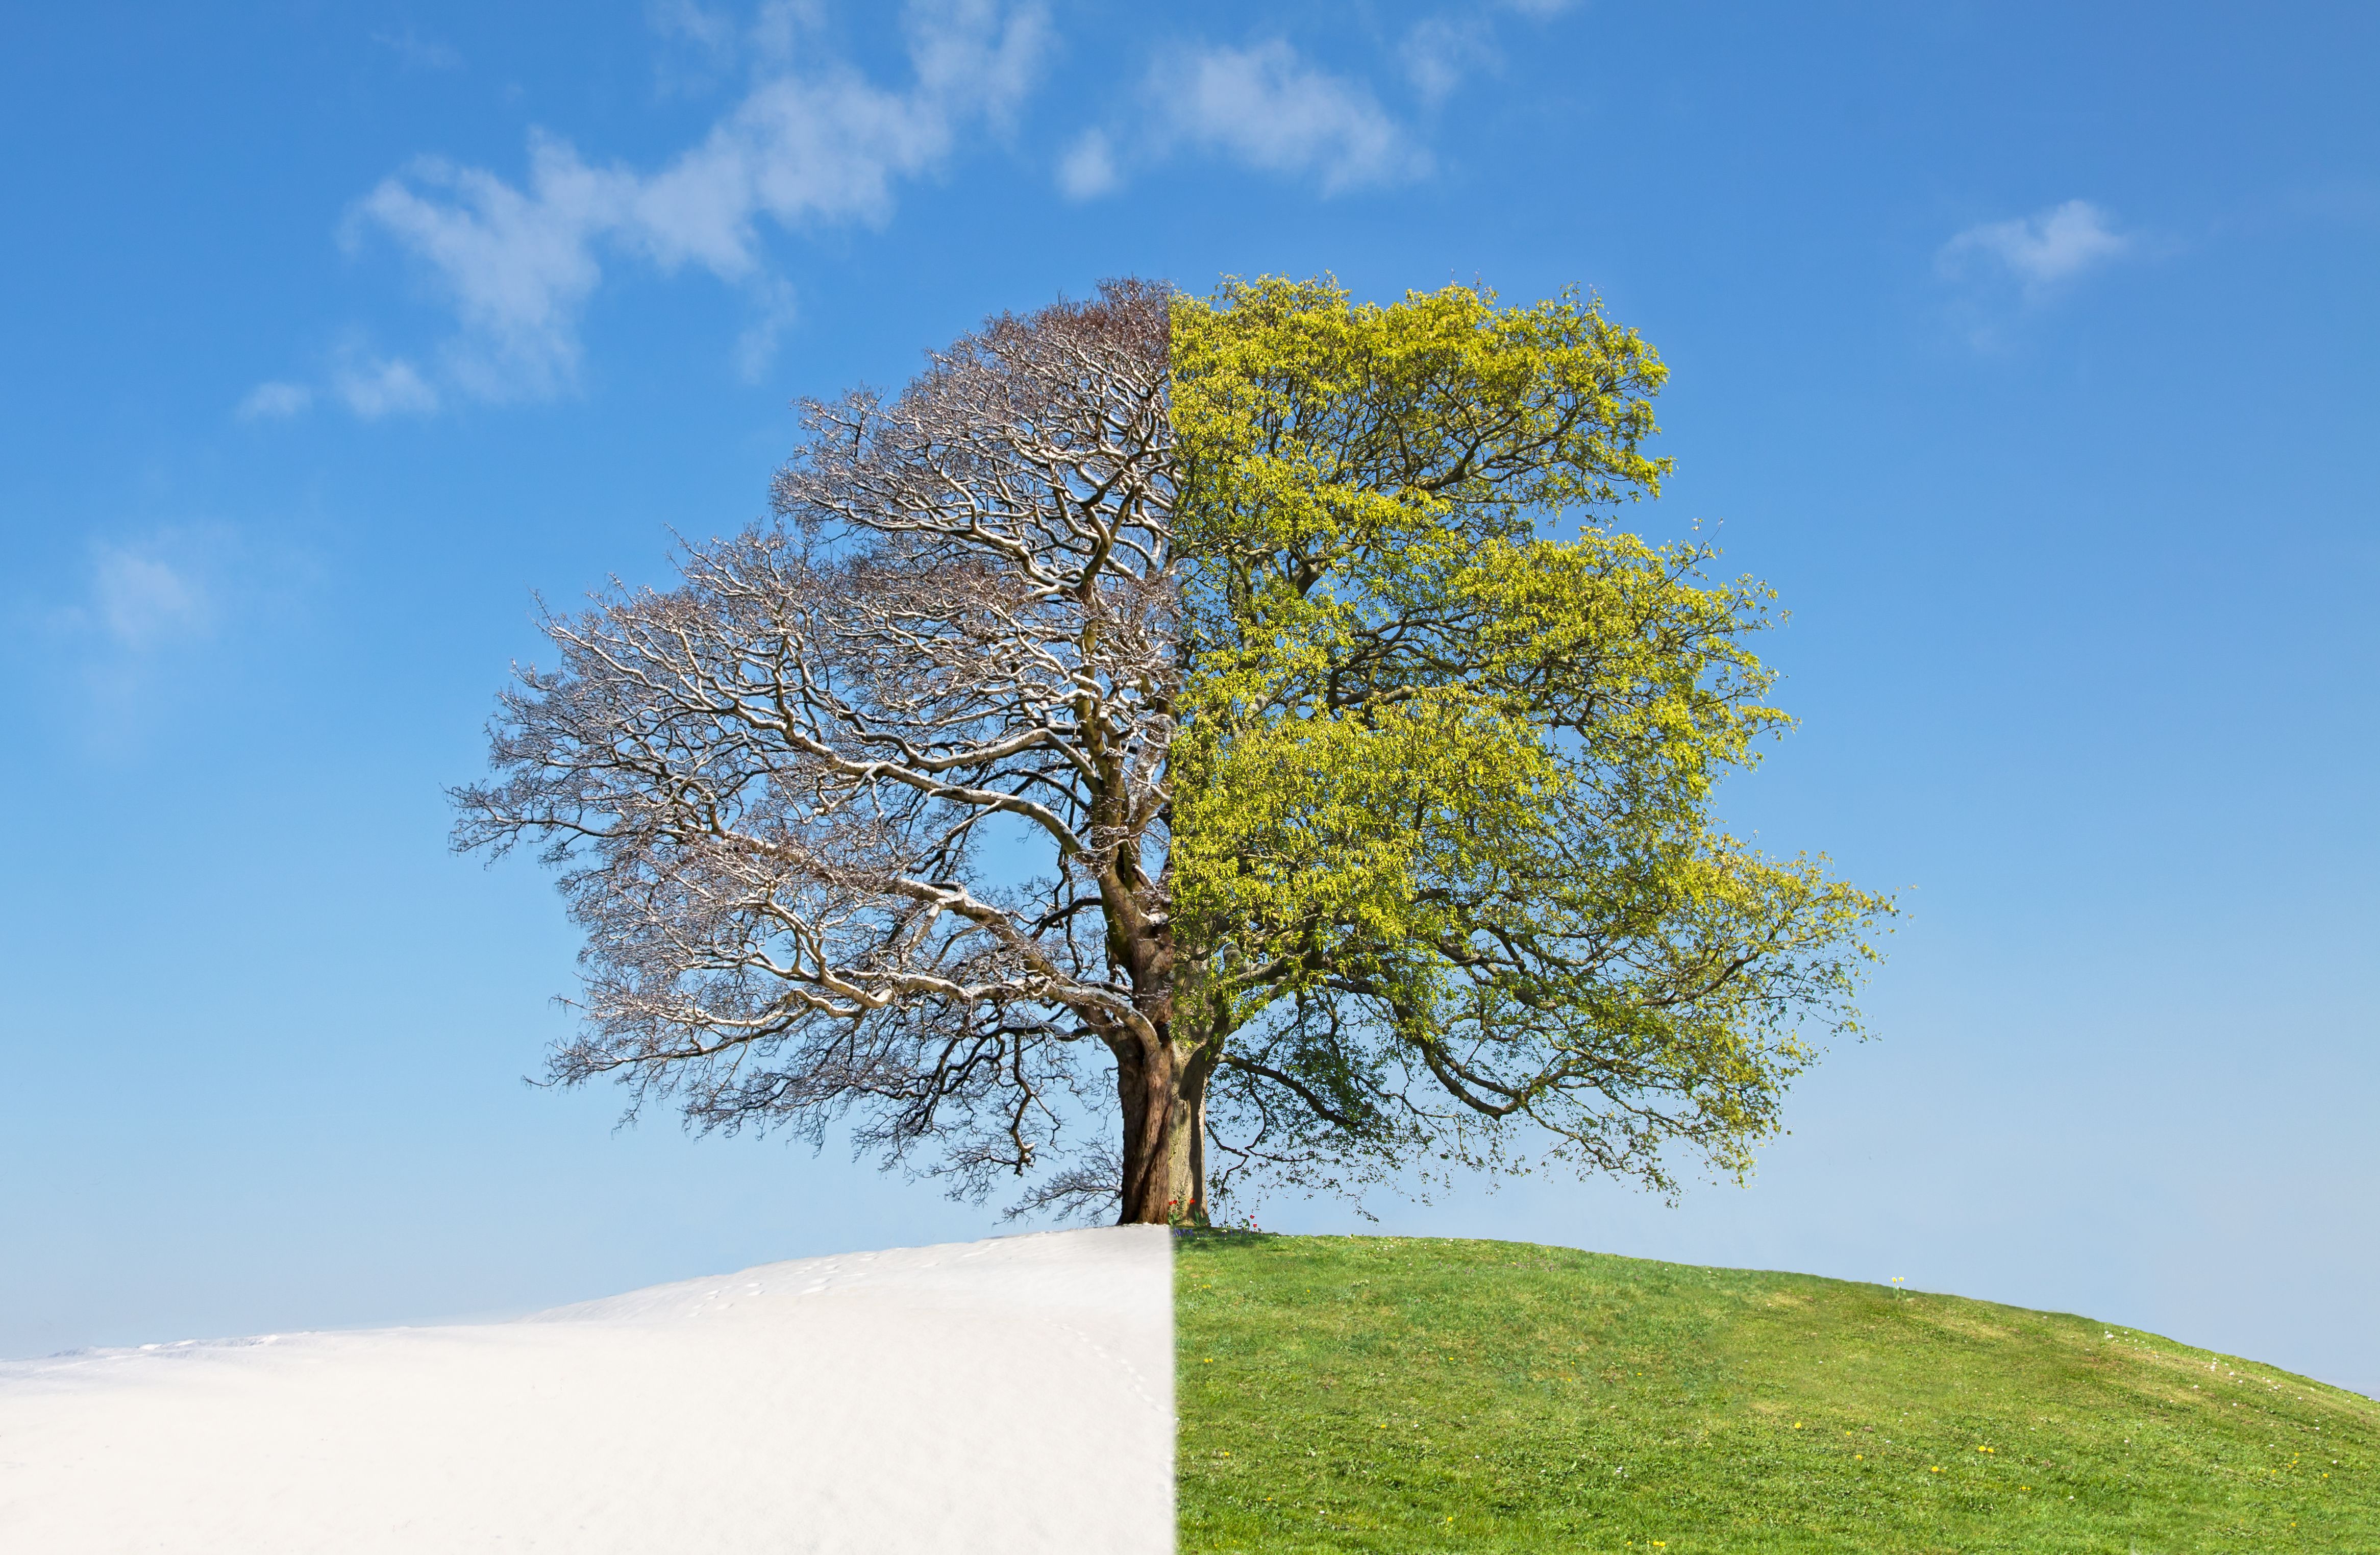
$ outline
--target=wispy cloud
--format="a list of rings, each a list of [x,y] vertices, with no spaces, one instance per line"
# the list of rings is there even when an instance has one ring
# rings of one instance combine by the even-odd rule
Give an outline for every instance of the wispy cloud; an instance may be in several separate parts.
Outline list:
[[[395,414],[425,414],[437,410],[441,402],[437,393],[411,364],[401,359],[382,359],[358,351],[333,373],[332,391],[353,413],[368,420]]]
[[[2072,200],[2027,216],[1977,225],[1956,235],[1937,253],[1937,272],[1949,279],[1993,278],[2013,281],[2029,299],[2038,299],[2058,286],[2135,250],[2137,239],[2116,229],[2107,213],[2087,200]]]
[[[385,179],[358,205],[347,235],[352,242],[376,228],[427,264],[440,281],[462,330],[447,349],[449,371],[483,398],[549,395],[568,383],[577,369],[579,313],[602,275],[595,240],[617,226],[638,182],[630,173],[589,168],[568,144],[540,132],[531,134],[528,187],[518,188],[488,171],[424,160],[403,176]],[[347,384],[389,375],[423,383],[411,364],[396,360]],[[373,414],[342,385],[342,396],[364,414]],[[382,403],[368,390],[365,404]]]
[[[93,539],[72,592],[36,610],[33,618],[88,667],[126,667],[202,641],[213,636],[225,613],[224,558],[236,541],[231,532],[217,526],[164,526],[115,538]]]
[[[279,380],[260,383],[242,399],[235,413],[243,420],[279,420],[299,416],[325,395],[367,420],[400,414],[427,414],[439,409],[443,400],[434,386],[407,360],[377,357],[352,338],[339,349],[323,387]]]
[[[1428,156],[1362,81],[1321,70],[1284,41],[1275,40],[1246,46],[1168,47],[1150,67],[1130,130],[1091,129],[1074,141],[1058,164],[1058,185],[1071,198],[1089,198],[1121,188],[1127,163],[1154,164],[1184,150],[1216,154],[1258,172],[1316,179],[1324,194],[1403,181],[1427,173]]]
[[[206,636],[215,623],[214,602],[194,566],[175,553],[187,550],[172,537],[154,537],[129,544],[102,543],[93,549],[89,601],[80,617],[119,649],[136,653]]]
[[[747,383],[759,383],[765,376],[783,334],[795,322],[798,312],[792,285],[773,277],[768,277],[752,287],[756,304],[751,320],[738,336],[735,357],[739,376]]]
[[[1408,30],[1399,52],[1408,79],[1425,103],[1434,105],[1444,100],[1470,75],[1498,64],[1500,56],[1486,21],[1475,16],[1458,18],[1441,16],[1425,18]]]
[[[1218,46],[1160,66],[1149,83],[1175,135],[1186,143],[1223,152],[1248,166],[1269,172],[1318,176],[1326,194],[1361,186],[1400,181],[1427,172],[1428,160],[1364,85],[1309,66],[1289,44],[1276,40],[1245,49]]]
[[[282,381],[269,381],[257,385],[239,404],[236,412],[242,420],[284,419],[299,414],[310,407],[315,392],[308,385]]]
[[[1067,197],[1080,200],[1107,193],[1118,188],[1122,181],[1111,139],[1104,130],[1094,128],[1084,132],[1074,141],[1060,161],[1058,171],[1059,187]]]
[[[802,63],[789,43],[808,17],[802,6],[766,6],[749,38],[767,68],[698,143],[653,171],[589,162],[568,140],[543,131],[531,135],[526,177],[516,183],[489,170],[427,158],[383,180],[356,205],[345,232],[350,243],[389,239],[425,267],[453,312],[456,327],[429,367],[402,357],[344,371],[331,386],[339,399],[363,416],[431,409],[450,393],[492,401],[549,396],[569,389],[581,367],[583,310],[614,262],[637,261],[667,275],[691,265],[748,290],[759,320],[737,348],[740,367],[753,373],[791,314],[791,291],[770,269],[760,223],[796,232],[818,225],[881,223],[893,209],[895,186],[944,162],[969,126],[1004,127],[1038,78],[1050,39],[1046,11],[1031,0],[912,0],[903,14],[913,81],[898,90],[876,84],[842,62]],[[718,14],[684,3],[656,9],[656,18],[706,47],[721,35]]]
[[[1273,38],[1237,46],[1169,40],[1158,45],[1153,63],[1128,103],[1070,142],[1054,166],[1059,190],[1075,200],[1096,198],[1121,189],[1131,174],[1186,154],[1206,153],[1261,173],[1315,181],[1325,195],[1406,182],[1430,175],[1434,158],[1411,124],[1389,108],[1364,77],[1319,67],[1284,39]],[[1468,80],[1501,67],[1499,11],[1543,22],[1571,8],[1575,0],[1493,0],[1425,16],[1406,28],[1388,62],[1425,109],[1436,109]]]
[[[78,558],[58,575],[11,577],[0,600],[0,655],[32,668],[33,683],[53,695],[67,725],[103,748],[140,747],[225,687],[224,655],[287,623],[320,582],[320,569],[300,551],[263,543],[236,525],[200,521],[123,528],[88,538]]]
[[[732,58],[743,31],[731,12],[708,8],[692,0],[649,0],[647,18],[655,30],[665,36],[692,43],[722,65]]]

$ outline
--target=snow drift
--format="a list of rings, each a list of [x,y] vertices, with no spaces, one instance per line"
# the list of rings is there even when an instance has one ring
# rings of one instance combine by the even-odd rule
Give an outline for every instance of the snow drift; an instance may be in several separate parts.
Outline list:
[[[263,1555],[300,1551],[913,1551],[1158,1552],[1173,1547],[1171,1251],[1164,1228],[1127,1227],[800,1260],[662,1286],[498,1324],[293,1335],[74,1355],[0,1365],[0,1549],[56,1555],[139,1550]]]

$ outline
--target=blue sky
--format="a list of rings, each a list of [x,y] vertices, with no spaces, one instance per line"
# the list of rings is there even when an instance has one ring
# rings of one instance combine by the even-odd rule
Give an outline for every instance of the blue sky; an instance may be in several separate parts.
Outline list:
[[[442,788],[480,771],[482,723],[509,662],[536,653],[529,599],[665,577],[669,535],[739,528],[793,440],[792,395],[903,379],[921,351],[980,320],[1132,271],[1201,289],[1220,273],[1334,272],[1365,296],[1478,277],[1522,299],[1583,284],[1664,353],[1670,495],[1636,516],[1665,539],[1700,524],[1793,612],[1767,646],[1802,726],[1723,806],[1772,848],[1815,848],[1909,909],[1865,1003],[1876,1040],[1840,1050],[1801,1088],[1753,1186],[1696,1185],[1674,1209],[1612,1185],[1540,1181],[1372,1206],[1386,1229],[1499,1235],[1941,1288],[2155,1329],[2380,1392],[2374,785],[2380,314],[2380,17],[2366,6],[1810,6],[948,3],[880,6],[47,7],[16,16],[1,67],[0,256],[0,800],[15,817],[0,931],[0,1353],[516,1310],[787,1256],[982,1234],[997,1213],[768,1139],[688,1139],[665,1117],[617,1130],[618,1096],[528,1088],[573,978],[573,940],[537,867],[450,857]],[[1343,1206],[1287,1200],[1263,1217],[1284,1230],[1360,1226]]]

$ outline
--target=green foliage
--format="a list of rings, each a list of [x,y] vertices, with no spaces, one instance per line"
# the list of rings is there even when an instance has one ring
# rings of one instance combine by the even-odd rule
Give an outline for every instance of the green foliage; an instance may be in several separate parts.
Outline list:
[[[1788,1274],[1702,1269],[1507,1243],[1201,1235],[1176,1244],[1180,1540],[1190,1552],[1595,1551],[1631,1555],[2034,1551],[2070,1555],[2380,1549],[2380,1403],[2271,1368],[2069,1316]]]
[[[1173,307],[1172,411],[1182,481],[1176,525],[1186,555],[1183,728],[1173,751],[1172,892],[1198,1012],[1229,1042],[1214,1093],[1225,1152],[1307,1182],[1388,1170],[1421,1154],[1474,1166],[1523,1165],[1512,1124],[1539,1124],[1557,1157],[1672,1186],[1661,1152],[1679,1142],[1738,1174],[1776,1124],[1782,1087],[1815,1055],[1803,1028],[1849,1029],[1849,996],[1884,901],[1828,878],[1818,859],[1768,859],[1729,837],[1708,815],[1715,782],[1789,721],[1765,700],[1773,678],[1745,643],[1767,621],[1768,589],[1706,578],[1706,547],[1657,545],[1601,524],[1615,504],[1657,492],[1667,464],[1642,452],[1665,370],[1642,340],[1572,295],[1519,309],[1467,286],[1359,307],[1331,283],[1259,279]]]

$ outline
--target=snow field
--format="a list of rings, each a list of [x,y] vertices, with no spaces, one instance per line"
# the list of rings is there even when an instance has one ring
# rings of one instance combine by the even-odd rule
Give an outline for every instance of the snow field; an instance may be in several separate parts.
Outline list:
[[[728,1277],[682,1282],[497,1324],[288,1335],[0,1363],[0,1549],[53,1555],[523,1550],[747,1552],[1164,1552],[1173,1548],[1172,1255],[1165,1229],[1130,1226],[768,1264]]]

